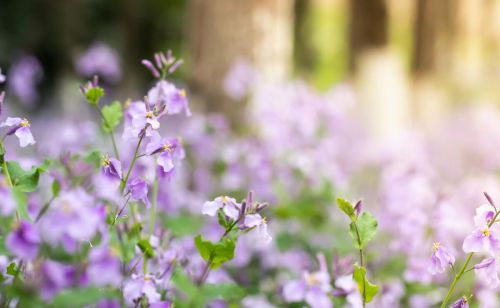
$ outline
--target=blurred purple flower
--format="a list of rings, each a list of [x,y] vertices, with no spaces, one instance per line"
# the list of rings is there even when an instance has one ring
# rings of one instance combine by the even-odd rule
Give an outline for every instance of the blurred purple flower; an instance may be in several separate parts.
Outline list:
[[[99,207],[95,205],[93,198],[82,189],[77,188],[73,190],[61,192],[59,196],[54,200],[46,213],[40,221],[40,229],[44,240],[53,245],[62,244],[66,251],[71,252],[77,252],[80,244],[85,241],[91,241],[99,229],[104,223],[104,218]]]
[[[250,89],[256,81],[256,72],[252,65],[248,61],[242,60],[237,60],[231,67],[229,71],[223,81],[223,86],[226,93],[231,97],[235,99],[242,99],[249,93]]]
[[[12,91],[20,100],[24,105],[31,106],[38,98],[38,93],[36,88],[37,84],[43,76],[43,70],[38,60],[32,56],[23,56],[14,63],[10,69],[8,77],[9,79],[9,87]]]
[[[433,275],[439,273],[443,273],[447,267],[453,265],[455,261],[455,256],[451,255],[448,249],[444,246],[439,243],[441,242],[434,242],[432,248],[431,265],[430,263],[429,272]]]
[[[161,297],[159,293],[157,292],[155,283],[154,278],[148,275],[146,276],[141,276],[133,274],[125,283],[123,289],[123,295],[127,304],[133,306],[136,302],[136,301],[144,296],[148,299],[148,304],[152,304],[160,301]]]
[[[18,138],[21,147],[25,147],[28,145],[32,145],[36,143],[34,139],[30,129],[30,125],[29,121],[25,118],[16,118],[8,117],[5,121],[0,124],[0,127],[6,127],[4,126],[12,127],[7,133],[7,135],[15,134]]]
[[[335,287],[334,296],[345,296],[348,304],[353,308],[359,308],[363,306],[362,302],[362,298],[358,288],[355,282],[352,277],[352,274],[338,277],[335,281]]]
[[[75,273],[73,266],[64,264],[57,262],[49,260],[45,260],[40,267],[40,273],[37,273],[37,276],[40,281],[41,291],[41,295],[44,300],[49,300],[55,295],[63,289],[69,286],[74,285],[75,281],[74,273]]]
[[[104,246],[100,246],[92,249],[89,254],[87,272],[89,282],[97,286],[104,286],[109,285],[117,287],[121,284],[122,279],[121,268],[121,263],[119,259],[112,252],[108,247]]]
[[[318,258],[320,266],[320,271],[311,273],[305,271],[302,279],[288,282],[283,289],[283,296],[286,302],[297,302],[304,301],[312,307],[315,308],[323,308],[332,307],[332,304],[329,295],[332,289],[330,282],[330,276],[327,269],[325,260],[323,255],[319,255]]]
[[[40,240],[40,236],[39,232],[36,227],[31,224],[27,221],[21,220],[17,225],[6,238],[6,247],[16,256],[22,259],[33,260],[37,257],[39,249]]]
[[[488,287],[493,288],[497,287],[500,283],[499,276],[498,278],[497,260],[494,256],[486,259],[475,265],[474,264],[474,269],[477,275],[483,278],[486,283]]]
[[[150,205],[150,203],[148,197],[148,189],[146,181],[140,178],[136,177],[134,177],[128,181],[125,192],[130,195],[131,200],[135,201],[139,201],[143,202],[146,206],[148,209]]]
[[[87,77],[98,75],[112,83],[116,83],[121,79],[122,73],[119,56],[115,51],[107,45],[101,42],[96,42],[80,57],[76,63],[76,68],[79,73]]]

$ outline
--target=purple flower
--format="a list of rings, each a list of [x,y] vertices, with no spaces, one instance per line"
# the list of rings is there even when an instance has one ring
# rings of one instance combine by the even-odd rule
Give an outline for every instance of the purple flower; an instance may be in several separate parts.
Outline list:
[[[18,225],[14,229],[6,238],[6,247],[16,256],[23,259],[29,260],[33,260],[37,257],[39,249],[40,239],[40,235],[37,229],[27,221],[20,221]]]
[[[5,121],[0,124],[0,127],[6,127],[4,126],[12,127],[7,133],[7,135],[15,134],[18,138],[21,147],[25,147],[28,145],[32,145],[36,143],[31,133],[30,129],[30,125],[29,121],[25,118],[16,118],[8,117]]]
[[[474,217],[474,222],[477,228],[478,227],[485,226],[485,225],[489,225],[493,219],[495,215],[495,211],[490,204],[484,204],[477,208],[476,209],[476,214]]]
[[[314,308],[333,307],[329,296],[328,296],[332,288],[330,284],[330,276],[327,270],[326,263],[323,256],[319,254],[318,258],[320,263],[320,271],[311,273],[305,271],[302,279],[292,281],[286,284],[283,289],[283,296],[286,302],[297,302],[304,301]]]
[[[160,126],[159,118],[161,117],[156,109],[151,110],[149,104],[141,101],[131,102],[127,107],[126,119],[125,123],[123,137],[126,139],[132,139],[137,138],[145,131],[146,136],[152,136],[152,130],[157,130]]]
[[[127,304],[134,306],[135,302],[144,296],[148,299],[148,304],[152,304],[160,301],[161,297],[159,293],[157,292],[155,283],[153,277],[148,275],[144,276],[140,276],[132,274],[131,278],[125,282],[123,289],[123,295]]]
[[[102,246],[101,247],[97,247],[91,250],[89,256],[88,260],[89,264],[87,268],[87,272],[88,278],[90,282],[97,286],[107,286],[105,285],[119,286],[121,282],[122,278],[121,271],[121,265],[120,261],[108,247]]]
[[[477,275],[483,278],[486,283],[488,287],[495,288],[500,284],[499,276],[498,278],[497,262],[496,258],[492,257],[493,258],[488,258],[479,263],[474,265],[474,269]]]
[[[262,243],[267,244],[272,241],[272,237],[268,234],[267,229],[267,221],[266,217],[263,217],[259,214],[248,214],[244,216],[243,227],[246,228],[255,228],[256,233],[259,241],[264,242]]]
[[[432,251],[431,262],[429,269],[428,269],[431,274],[434,275],[438,273],[443,273],[447,267],[454,264],[455,260],[454,256],[450,254],[447,248],[439,243],[440,242],[435,242],[432,247]]]
[[[185,90],[180,90],[171,83],[164,80],[160,80],[148,93],[148,98],[150,101],[150,103],[157,106],[158,110],[164,110],[165,113],[170,115],[180,113],[183,109],[188,117],[191,115],[188,104],[187,96]]]
[[[208,201],[204,203],[202,210],[202,214],[212,216],[216,216],[218,209],[222,209],[225,215],[234,220],[239,219],[241,206],[234,198],[230,198],[226,196],[216,197],[213,201]]]
[[[249,92],[256,81],[257,74],[253,66],[247,61],[239,59],[235,62],[230,69],[223,81],[223,86],[226,93],[231,97],[235,99],[241,99],[245,97]]]
[[[100,75],[109,81],[114,83],[119,81],[122,74],[118,55],[115,51],[105,44],[101,42],[97,42],[92,45],[78,60],[76,64],[76,68],[79,73],[86,76]]]
[[[81,243],[90,241],[96,234],[99,229],[104,223],[104,218],[100,208],[95,205],[93,198],[80,188],[74,190],[61,192],[59,196],[52,202],[49,209],[40,221],[40,230],[45,241],[53,245],[62,244],[66,251],[70,252],[74,252],[78,250]]]
[[[161,137],[158,133],[154,132],[151,138],[151,141],[147,144],[146,149],[146,153],[152,155],[159,154],[157,160],[158,165],[162,167],[163,172],[167,173],[171,171],[174,167],[174,159],[179,160],[183,159],[185,155],[184,151],[180,143],[180,140],[176,138],[170,139],[161,138]]]
[[[451,308],[469,308],[468,300],[467,297],[464,296],[452,304]]]
[[[336,288],[334,292],[334,296],[345,296],[348,304],[354,308],[362,307],[362,298],[358,288],[353,278],[351,273],[350,275],[346,275],[338,277],[335,281],[335,286]]]
[[[463,248],[464,252],[468,253],[473,252],[489,252],[493,253],[498,251],[500,248],[500,243],[497,236],[495,231],[486,226],[484,226],[473,231],[470,235],[466,237],[463,243]]]
[[[43,262],[40,268],[40,273],[36,276],[40,279],[41,291],[41,295],[44,300],[49,300],[55,295],[63,289],[73,284],[74,282],[74,269],[71,265],[67,265],[49,260]]]
[[[126,194],[130,194],[130,196],[131,200],[135,201],[139,201],[143,202],[149,209],[150,203],[148,197],[148,189],[147,184],[143,179],[136,177],[135,177],[128,181],[126,188]]]
[[[101,168],[103,173],[113,178],[121,179],[122,177],[122,166],[120,161],[114,158],[110,158],[108,154],[107,154],[102,157],[101,162],[102,167]]]
[[[38,93],[36,88],[37,84],[43,76],[43,70],[38,60],[32,56],[24,56],[14,63],[10,69],[9,76],[9,87],[12,91],[20,100],[24,104],[30,106],[38,99]]]

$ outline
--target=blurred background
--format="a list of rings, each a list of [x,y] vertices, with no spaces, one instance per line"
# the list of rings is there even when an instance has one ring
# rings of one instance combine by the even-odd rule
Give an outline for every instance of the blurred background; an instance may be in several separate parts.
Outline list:
[[[385,135],[406,125],[416,123],[426,126],[437,122],[445,111],[457,105],[481,102],[497,103],[500,93],[500,1],[494,0],[294,0],[189,0],[100,1],[94,0],[75,0],[59,2],[39,0],[2,0],[0,4],[0,66],[7,77],[8,97],[26,111],[39,112],[50,106],[62,106],[62,112],[75,112],[75,101],[69,93],[74,93],[77,85],[96,73],[110,90],[120,95],[117,99],[141,98],[151,79],[148,71],[140,65],[141,59],[151,58],[155,51],[172,49],[177,56],[185,59],[185,64],[173,77],[187,86],[193,110],[222,112],[237,124],[243,116],[241,108],[234,108],[245,101],[232,101],[223,90],[224,78],[234,63],[245,61],[251,64],[266,82],[273,83],[292,78],[304,79],[320,91],[326,91],[334,84],[347,81],[355,88],[361,108],[367,122],[375,134]]]

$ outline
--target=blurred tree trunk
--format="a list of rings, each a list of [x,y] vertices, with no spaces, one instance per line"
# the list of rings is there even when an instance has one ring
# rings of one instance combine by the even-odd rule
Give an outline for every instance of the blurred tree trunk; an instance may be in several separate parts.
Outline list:
[[[442,70],[448,68],[451,64],[451,59],[450,54],[452,53],[453,39],[455,35],[456,23],[456,9],[457,5],[456,0],[444,0],[440,1],[428,0],[417,0],[415,14],[414,57],[413,68],[414,72],[420,75],[432,74],[441,69]]]
[[[214,0],[210,1],[202,0],[191,0],[188,9],[188,38],[190,74],[189,78],[190,88],[195,96],[199,98],[208,111],[214,111],[223,112],[232,119],[233,123],[238,123],[243,117],[243,110],[242,106],[235,107],[236,102],[231,101],[223,92],[222,83],[228,71],[237,59],[245,59],[251,62],[266,81],[276,81],[284,78],[289,73],[292,61],[292,39],[293,1],[287,0]]]
[[[386,0],[350,0],[350,66],[351,70],[356,69],[357,63],[360,57],[367,51],[385,46],[388,41],[388,13]]]

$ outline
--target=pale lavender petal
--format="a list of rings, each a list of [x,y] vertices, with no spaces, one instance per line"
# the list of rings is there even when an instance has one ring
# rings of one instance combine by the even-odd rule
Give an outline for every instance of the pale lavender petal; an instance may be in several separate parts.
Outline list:
[[[18,137],[19,141],[21,147],[26,147],[26,146],[35,144],[35,141],[32,135],[29,127],[22,127],[18,129],[17,129],[15,133],[16,136]]]

